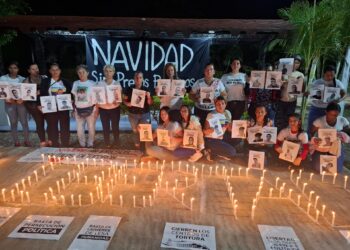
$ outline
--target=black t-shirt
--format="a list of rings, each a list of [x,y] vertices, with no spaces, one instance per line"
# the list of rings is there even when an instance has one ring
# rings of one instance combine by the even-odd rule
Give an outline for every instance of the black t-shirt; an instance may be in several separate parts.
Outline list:
[[[134,107],[135,106],[128,107],[129,112],[135,114],[142,114],[150,112],[150,110],[149,105],[147,101],[147,96],[145,99],[144,108]],[[134,85],[133,87],[126,89],[124,93],[127,98],[127,102],[131,102],[132,92],[135,87]],[[142,86],[141,86],[140,90],[148,91],[147,89]]]

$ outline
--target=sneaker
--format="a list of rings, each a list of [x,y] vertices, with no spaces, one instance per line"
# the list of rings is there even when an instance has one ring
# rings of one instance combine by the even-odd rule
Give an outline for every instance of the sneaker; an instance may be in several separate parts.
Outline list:
[[[202,159],[203,154],[199,151],[198,151],[190,157],[188,161],[191,162],[195,162],[199,160],[201,157]]]

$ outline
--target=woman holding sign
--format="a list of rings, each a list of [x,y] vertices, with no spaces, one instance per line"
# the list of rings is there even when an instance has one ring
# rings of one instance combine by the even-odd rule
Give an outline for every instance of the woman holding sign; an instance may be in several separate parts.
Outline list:
[[[47,146],[59,147],[60,146],[65,147],[69,147],[70,131],[70,121],[69,110],[64,111],[60,111],[49,113],[45,113],[44,117],[47,123],[47,129],[48,139]],[[71,93],[72,84],[68,81],[62,78],[61,77],[61,70],[59,64],[53,62],[49,68],[50,77],[43,79],[40,85],[40,96],[54,96]],[[37,107],[42,110],[41,106]],[[60,137],[60,143],[58,142]]]
[[[112,65],[105,65],[103,69],[105,79],[97,83],[96,86],[101,87],[105,87],[107,92],[107,104],[95,104],[99,109],[100,116],[102,124],[103,130],[104,142],[106,147],[109,148],[111,147],[110,140],[110,131],[112,126],[112,131],[114,139],[114,145],[116,148],[119,144],[119,132],[120,110],[120,104],[122,101],[121,94],[122,88],[119,82],[118,82],[113,79],[115,72],[115,67]]]
[[[128,89],[125,90],[123,100],[124,104],[128,107],[129,112],[128,117],[133,133],[133,141],[136,149],[140,149],[140,138],[138,128],[138,124],[147,124],[151,123],[150,106],[153,102],[150,92],[143,86],[143,73],[138,71],[134,75],[134,86],[132,86]],[[143,104],[143,108],[139,107],[133,106],[131,102],[134,89],[144,91],[146,92],[146,98]]]
[[[160,109],[159,124],[158,129],[162,131],[167,133],[163,136],[164,134],[159,133],[163,137],[158,139],[158,133],[153,133],[153,139],[157,138],[158,144],[157,146],[152,144],[152,142],[146,142],[146,154],[150,157],[144,157],[141,161],[145,161],[151,158],[152,159],[166,160],[166,161],[186,159],[193,155],[196,151],[193,149],[179,147],[183,144],[183,132],[182,128],[179,123],[175,121],[171,121],[169,111],[170,111],[169,107],[164,107]]]
[[[23,129],[24,141],[24,146],[31,146],[29,139],[29,130],[27,118],[27,112],[25,107],[21,98],[18,94],[18,88],[20,92],[20,83],[22,83],[25,78],[17,74],[19,70],[18,64],[19,63],[14,61],[9,64],[8,69],[9,73],[0,77],[0,81],[7,82],[9,85],[11,91],[11,87],[18,87],[12,89],[12,93],[16,93],[16,95],[12,94],[5,99],[5,110],[9,118],[11,127],[11,133],[13,140],[14,145],[17,147],[21,145],[18,139],[18,135],[17,131],[18,119],[21,124]]]
[[[312,157],[313,163],[313,167],[317,170],[319,170],[320,164],[320,155],[322,154],[333,155],[337,156],[337,172],[342,172],[343,168],[344,158],[344,149],[340,143],[350,143],[350,138],[349,136],[350,132],[349,121],[345,118],[339,115],[341,108],[339,104],[335,103],[329,103],[326,109],[326,115],[319,118],[314,121],[311,130],[311,137],[318,133],[319,129],[335,129],[337,132],[337,138],[335,142],[333,142],[331,147],[323,149],[321,146],[321,140],[318,138],[312,138],[310,146],[312,150],[310,151],[314,152]]]

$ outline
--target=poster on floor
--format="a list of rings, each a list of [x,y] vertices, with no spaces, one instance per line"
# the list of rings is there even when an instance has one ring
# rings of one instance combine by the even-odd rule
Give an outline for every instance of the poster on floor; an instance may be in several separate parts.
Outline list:
[[[239,138],[243,139],[246,138],[247,130],[247,121],[245,120],[233,120],[232,123],[232,127],[231,138]]]
[[[74,218],[75,217],[61,216],[55,216],[33,215],[29,215],[25,220],[18,225],[14,231],[12,231],[8,237],[13,238],[41,239],[44,240],[59,240],[66,230]]]
[[[276,144],[277,138],[277,127],[264,127],[262,131],[262,134],[263,144]]]
[[[42,111],[44,114],[47,113],[57,112],[57,109],[55,96],[41,96],[40,98],[40,102],[42,109]]]
[[[189,148],[196,149],[198,144],[198,131],[194,130],[185,129],[184,131],[183,142],[183,147],[185,148]]]
[[[59,111],[73,110],[72,100],[71,98],[71,94],[59,94],[61,95],[56,95],[56,99],[57,105]]]
[[[104,87],[99,87],[95,86],[93,87],[92,88],[92,102],[95,104],[102,104],[102,105],[107,103],[106,96],[106,88]]]
[[[158,79],[157,82],[157,91],[158,89],[157,95],[160,96],[168,96],[170,95],[171,85],[171,80],[169,79]]]
[[[23,83],[21,85],[21,89],[22,97],[21,99],[25,101],[36,101],[37,99],[37,84]]]
[[[266,76],[266,83],[265,87],[266,89],[279,90],[281,88],[282,82],[282,72],[280,71],[267,71]]]
[[[121,220],[121,217],[109,216],[104,216],[90,215],[88,219],[79,232],[71,244],[68,250],[103,250],[107,249],[110,243]]]
[[[120,85],[111,84],[113,85],[109,85],[106,87],[107,95],[107,102],[110,103],[121,103],[122,101],[122,89]]]
[[[331,148],[334,142],[336,142],[337,138],[337,130],[335,129],[318,129],[317,134],[318,134],[318,138],[320,141],[318,147],[322,149],[327,149]]]
[[[135,89],[132,90],[131,105],[132,106],[140,108],[143,108],[144,106],[146,95],[146,91],[133,88]]]
[[[282,151],[279,156],[279,160],[280,159],[290,162],[294,162],[298,154],[300,148],[300,144],[291,142],[286,140],[284,142],[283,140]]]
[[[294,58],[280,58],[279,61],[278,70],[282,72],[283,75],[289,75],[293,72],[294,64]]]
[[[304,250],[304,248],[301,242],[298,237],[294,231],[292,227],[278,226],[262,225],[258,225],[259,230],[266,249],[267,250],[274,250],[278,249],[289,250]]]
[[[140,141],[153,141],[152,129],[151,124],[139,124],[139,129]]]
[[[0,207],[0,227],[4,224],[12,217],[18,212],[22,209],[21,208],[11,207]]]
[[[0,82],[0,99],[9,99],[10,97],[9,88],[9,84],[6,82]]]
[[[265,83],[266,71],[251,71],[250,84],[250,88],[264,89]]]
[[[183,80],[172,80],[172,84],[171,93],[170,95],[174,97],[184,97],[185,92],[186,94],[186,90],[185,88],[186,82]]]
[[[215,250],[216,248],[215,231],[215,227],[211,226],[197,225],[190,224],[172,223],[166,223],[161,244],[161,248],[182,249],[189,249],[194,250],[198,249]]]
[[[249,150],[249,154],[248,167],[249,168],[261,170],[265,169],[264,168],[265,152]]]
[[[332,155],[320,155],[320,174],[333,175],[336,173],[337,173],[337,157]]]
[[[157,129],[157,140],[158,146],[169,147],[170,147],[170,140],[169,131],[165,129]]]

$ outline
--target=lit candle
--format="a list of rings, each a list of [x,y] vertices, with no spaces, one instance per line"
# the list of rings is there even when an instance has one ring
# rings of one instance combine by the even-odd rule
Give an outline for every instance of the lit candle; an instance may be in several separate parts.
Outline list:
[[[209,175],[211,176],[212,172],[212,167],[210,167],[210,171]]]
[[[257,199],[255,197],[253,200],[253,205],[257,205]]]
[[[47,193],[44,193],[45,203],[46,204],[48,204],[48,197]]]
[[[336,225],[335,224],[335,213],[336,212],[332,211],[332,226]]]
[[[300,169],[299,172],[299,177],[301,178],[302,173],[302,169]]]
[[[178,169],[180,172],[181,168],[181,161],[179,161],[178,165]]]
[[[69,171],[68,174],[67,172],[69,184],[71,183],[71,175]]]
[[[181,198],[182,204],[184,204],[184,198],[185,194],[183,192],[182,195],[182,200]]]
[[[300,206],[301,195],[298,195],[297,204],[299,208]]]
[[[322,210],[321,215],[324,216],[326,207],[327,206],[323,204],[322,206]]]
[[[298,188],[300,178],[299,175],[296,179],[296,185]]]
[[[272,196],[273,188],[270,188],[269,192],[269,196],[271,199]]]
[[[188,172],[189,164],[186,164],[186,172]]]
[[[94,183],[97,184],[97,177],[98,176],[94,175]]]
[[[136,184],[136,176],[133,176],[133,186],[137,185]]]
[[[49,188],[49,192],[50,190],[51,199],[54,195],[53,194],[53,190],[50,186]]]
[[[336,182],[337,173],[334,173],[333,178],[333,184],[337,183]]]
[[[347,187],[347,184],[348,176],[344,176],[344,189],[348,188]]]
[[[248,177],[249,173],[249,168],[246,168],[246,177]]]
[[[174,170],[174,162],[172,160],[171,163],[172,173]]]
[[[168,181],[166,181],[166,192],[168,192]]]
[[[74,194],[71,194],[71,206],[74,206]]]
[[[94,165],[96,168],[96,160],[97,159],[93,158]]]
[[[262,173],[263,173],[262,176],[263,177],[265,177],[265,175],[267,171],[265,168]]]
[[[91,206],[94,202],[93,194],[91,191],[90,193],[90,200]]]
[[[156,161],[156,171],[158,171],[159,163],[160,162]]]
[[[65,199],[64,195],[61,195],[62,205],[65,206],[66,204],[65,203]]]
[[[127,184],[127,174],[125,174],[124,177],[124,184]]]
[[[310,208],[312,204],[309,202],[307,208],[307,213],[309,216],[310,210]]]
[[[43,164],[45,161],[45,155],[43,154],[41,154]]]
[[[193,203],[195,199],[194,197],[191,197],[190,204],[190,208],[191,212],[193,209]]]
[[[23,190],[26,190],[25,179],[22,179],[21,181]]]
[[[322,173],[322,177],[321,181],[324,182],[325,173],[327,172],[323,171]]]
[[[173,187],[173,195],[175,198],[176,192],[175,194],[176,189],[177,188]]]
[[[100,198],[99,188],[97,185],[96,190],[96,194],[98,201]]]
[[[50,162],[50,167],[52,171],[54,170],[54,166],[52,162]]]
[[[21,202],[23,205],[24,199],[23,194],[23,190],[20,191],[21,198]]]
[[[37,183],[38,181],[38,175],[36,170],[35,169],[34,173],[36,181]]]
[[[4,202],[6,202],[6,198],[5,193],[6,189],[4,187],[2,190],[2,198]]]
[[[292,180],[294,171],[294,170],[293,168],[290,172],[290,180]]]
[[[146,199],[144,195],[143,197],[143,206],[145,209],[146,205]]]
[[[279,198],[283,197],[282,196],[283,188],[281,185],[279,193]]]
[[[316,212],[316,222],[318,222],[320,211],[318,209]]]
[[[278,186],[278,182],[280,178],[278,177],[276,177],[275,185],[276,189]]]
[[[110,194],[110,187],[109,183],[106,184],[107,188],[107,194]]]
[[[186,187],[187,189],[188,185],[188,177],[185,177]]]
[[[234,214],[236,220],[237,218],[237,210],[238,206],[236,203],[234,206]]]
[[[305,191],[305,189],[308,184],[309,183],[305,183],[303,184],[302,193],[306,192]]]
[[[59,181],[56,181],[58,194],[60,194],[60,185]]]
[[[292,197],[292,195],[293,189],[289,189],[289,199],[293,198]]]
[[[104,202],[104,197],[103,193],[103,189],[101,186],[100,193],[100,199],[103,204]]]
[[[178,185],[178,179],[175,179],[175,186],[177,189]]]
[[[236,195],[232,192],[230,196],[231,202],[235,201],[234,200],[234,196]]]
[[[76,174],[77,178],[77,183],[80,184],[80,174],[78,173]]]
[[[12,202],[15,202],[15,198],[14,189],[11,189],[11,194]]]
[[[65,183],[64,178],[61,178],[61,181],[63,190],[65,190]]]
[[[230,175],[232,178],[233,172],[233,167],[231,167],[230,171]]]
[[[238,170],[238,174],[240,177],[241,173],[241,167],[239,167]]]
[[[102,180],[104,181],[105,180],[105,176],[104,171],[100,172],[102,173]]]
[[[18,183],[15,183],[17,194],[18,196],[20,192],[19,190],[19,187]]]
[[[153,199],[155,199],[156,195],[156,191],[157,190],[153,189]]]
[[[133,207],[136,208],[136,198],[134,194],[133,197]]]
[[[315,174],[311,173],[310,172],[310,176],[309,181],[312,181],[313,175]]]
[[[315,200],[314,207],[317,208],[317,204],[320,197],[318,196],[316,196]]]
[[[152,207],[152,197],[153,196],[149,195],[149,206]],[[164,167],[164,162],[163,165]]]
[[[256,205],[252,205],[251,218],[253,220],[254,220],[255,214]]]
[[[85,185],[89,184],[88,183],[87,176],[85,175],[84,177],[85,181]]]
[[[53,196],[52,198],[54,202],[55,205],[57,205],[57,200],[56,196]]]
[[[81,195],[80,193],[78,196],[79,207],[80,206],[81,207],[82,206]]]
[[[31,176],[29,176],[27,177],[29,186],[31,186]]]
[[[120,207],[123,207],[123,196],[121,194],[119,198],[120,198]]]
[[[315,192],[314,191],[310,191],[309,196],[309,201],[311,201],[312,197],[312,196]]]

